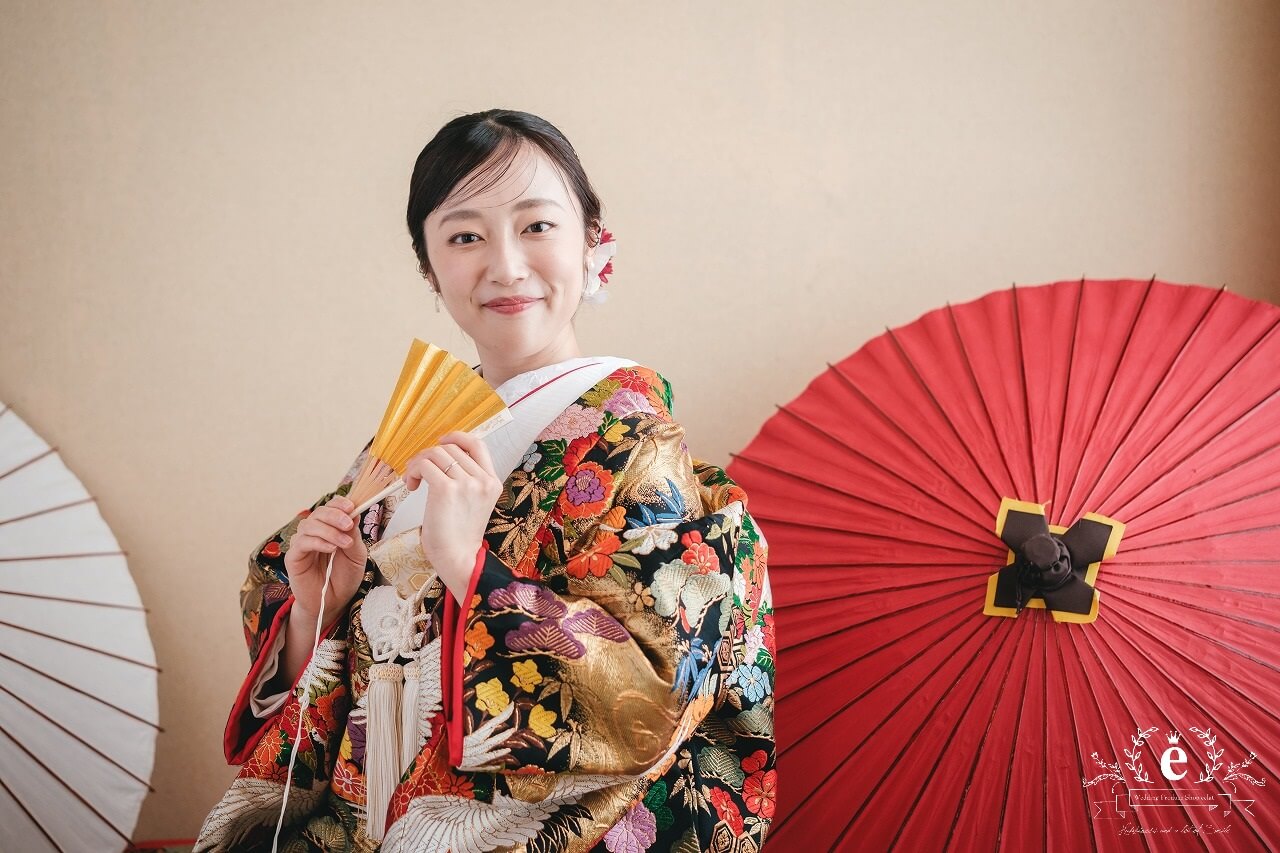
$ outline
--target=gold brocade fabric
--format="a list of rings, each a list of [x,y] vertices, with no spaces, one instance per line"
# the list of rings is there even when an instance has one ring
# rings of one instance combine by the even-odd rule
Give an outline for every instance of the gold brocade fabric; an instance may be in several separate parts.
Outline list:
[[[394,790],[382,850],[496,849],[538,851],[723,849],[757,851],[764,842],[776,799],[773,732],[774,636],[765,541],[747,510],[747,496],[718,467],[692,458],[672,414],[670,385],[651,369],[632,365],[610,373],[548,425],[505,483],[485,534],[487,551],[475,579],[475,595],[459,609],[439,581],[426,588],[421,607],[430,616],[423,644],[437,650],[436,666],[427,666],[416,707],[425,742]],[[326,660],[273,720],[256,721],[238,704],[228,728],[228,755],[245,759],[232,788],[207,819],[196,850],[270,850],[270,832],[258,826],[273,802],[277,811],[304,689],[309,697],[305,739],[291,780],[298,790],[324,792],[320,801],[290,820],[283,835],[307,850],[364,849],[364,698],[371,659],[362,605],[375,585],[390,584],[405,599],[434,577],[414,527],[380,542],[391,508],[384,504],[367,512],[361,525],[370,549],[370,568],[344,622],[331,632]],[[257,550],[243,597],[250,654],[259,659],[288,590],[278,563],[297,518]],[[446,607],[457,611],[453,628],[446,630]]]

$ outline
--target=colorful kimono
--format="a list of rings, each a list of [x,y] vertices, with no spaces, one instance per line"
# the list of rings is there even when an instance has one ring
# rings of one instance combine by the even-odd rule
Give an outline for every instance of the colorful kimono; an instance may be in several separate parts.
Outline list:
[[[370,508],[359,521],[370,554],[362,584],[344,616],[325,629],[315,652],[280,708],[263,720],[249,704],[293,603],[282,558],[303,512],[266,540],[253,555],[241,598],[252,667],[228,720],[224,751],[241,772],[203,825],[196,851],[270,851],[305,692],[308,699],[279,850],[302,851],[759,851],[775,809],[776,783],[773,716],[774,620],[766,571],[767,545],[746,508],[747,496],[719,467],[690,457],[680,425],[672,419],[672,387],[654,370],[634,364],[613,370],[566,408],[541,433],[506,480],[487,528],[463,607],[431,570],[420,547],[418,527],[382,537],[398,495]],[[394,788],[381,847],[365,835],[365,704],[372,654],[362,612],[373,591],[388,583],[420,599],[425,655],[416,706],[421,746]],[[312,510],[348,489],[368,450],[368,444],[336,490],[314,502]]]

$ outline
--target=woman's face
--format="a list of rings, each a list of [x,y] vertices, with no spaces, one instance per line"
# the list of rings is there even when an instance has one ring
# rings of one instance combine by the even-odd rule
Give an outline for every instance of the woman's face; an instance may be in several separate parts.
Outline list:
[[[578,354],[571,321],[581,299],[590,252],[585,241],[583,218],[553,163],[535,146],[524,146],[494,187],[459,202],[451,196],[426,218],[424,233],[431,270],[449,314],[475,343],[480,353],[507,362],[554,360]],[[467,194],[466,179],[457,188]]]

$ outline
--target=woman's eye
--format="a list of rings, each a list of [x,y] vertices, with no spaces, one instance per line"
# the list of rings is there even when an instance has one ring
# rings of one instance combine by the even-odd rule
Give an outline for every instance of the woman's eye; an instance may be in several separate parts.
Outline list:
[[[540,231],[536,231],[533,233],[545,233],[552,228],[556,227],[555,224],[547,221],[539,221],[532,224],[528,227],[533,228],[538,225],[545,225],[549,228]]]
[[[467,233],[457,234],[450,238],[449,242],[453,244],[462,245],[469,245],[469,242],[463,243],[457,243],[458,238],[465,237],[474,237],[478,236],[473,234]]]

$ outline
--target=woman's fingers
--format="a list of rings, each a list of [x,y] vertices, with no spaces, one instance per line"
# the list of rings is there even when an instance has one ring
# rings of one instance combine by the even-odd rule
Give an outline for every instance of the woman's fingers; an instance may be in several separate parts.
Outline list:
[[[450,479],[460,479],[465,475],[477,476],[484,473],[474,460],[461,448],[454,445],[436,445],[419,452],[407,464],[403,480],[410,490],[415,490],[423,479],[431,482],[433,478],[446,476]]]
[[[299,523],[298,532],[307,538],[344,548],[349,546],[354,541],[352,535],[337,529],[333,526],[319,519],[309,518]],[[294,542],[299,538],[295,533]]]
[[[453,431],[441,437],[440,444],[447,446],[455,446],[460,448],[475,461],[484,472],[493,474],[493,467],[487,446],[483,440],[465,431]]]
[[[460,446],[453,444],[441,444],[437,449],[448,455],[448,461],[436,462],[442,474],[456,479],[461,477],[463,472],[472,476],[481,476],[484,472],[478,463]]]
[[[350,538],[346,536],[347,542],[336,541],[321,535],[299,533],[294,535],[290,545],[291,548],[299,548],[300,552],[313,551],[332,553],[337,550],[347,548],[351,543]],[[341,537],[346,535],[334,534]]]

